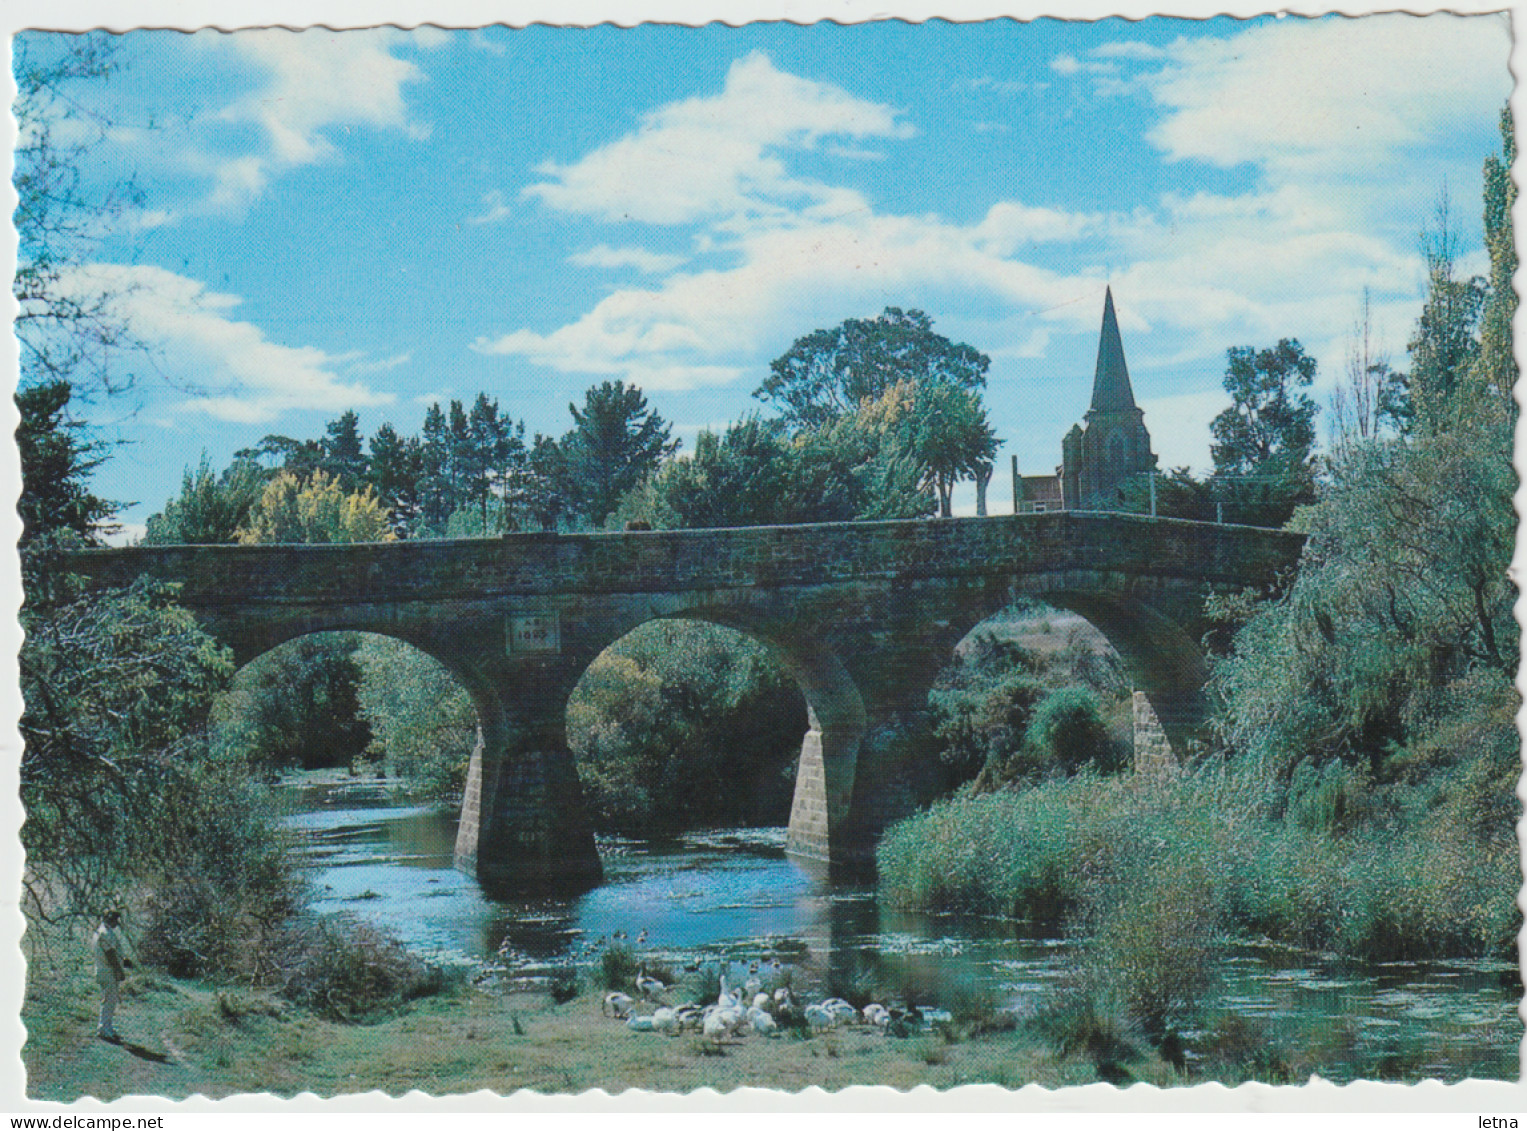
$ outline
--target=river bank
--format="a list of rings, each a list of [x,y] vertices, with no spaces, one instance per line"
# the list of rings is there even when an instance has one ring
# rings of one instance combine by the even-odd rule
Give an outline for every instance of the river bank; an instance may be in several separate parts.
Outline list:
[[[897,1041],[865,1026],[807,1038],[748,1038],[712,1048],[701,1037],[631,1033],[621,1021],[602,1016],[597,992],[557,1005],[546,992],[493,992],[463,986],[412,1004],[396,1015],[365,1025],[324,1021],[265,994],[136,972],[126,982],[118,1024],[125,1043],[113,1046],[92,1037],[99,992],[84,964],[71,956],[29,963],[23,1056],[30,1099],[70,1101],[89,1095],[105,1101],[138,1094],[180,1099],[197,1094],[218,1098],[247,1093],[341,1095],[379,1090],[395,1097],[415,1089],[434,1095],[533,1090],[548,1094],[637,1088],[668,1093],[750,1086],[796,1091],[813,1086],[834,1090],[858,1084],[947,1088],[972,1083],[1058,1087],[1096,1082],[1098,1075],[1087,1057],[1060,1058],[1030,1035],[1016,1031],[951,1042],[935,1034]],[[1191,1082],[1151,1053],[1127,1065],[1131,1077],[1164,1086]]]

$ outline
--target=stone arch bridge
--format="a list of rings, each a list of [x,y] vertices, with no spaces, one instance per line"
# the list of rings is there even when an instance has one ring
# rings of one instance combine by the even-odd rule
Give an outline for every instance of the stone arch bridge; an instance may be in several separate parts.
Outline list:
[[[886,737],[925,720],[927,691],[958,642],[980,621],[1026,595],[1081,614],[1116,647],[1135,686],[1137,715],[1153,712],[1170,747],[1185,751],[1204,719],[1204,599],[1209,592],[1270,585],[1298,559],[1303,537],[1281,531],[1101,513],[1058,513],[965,519],[572,535],[514,534],[502,538],[350,545],[161,546],[75,552],[66,565],[98,585],[124,585],[143,573],[182,585],[180,599],[241,664],[290,639],[319,631],[356,630],[398,637],[442,662],[471,694],[480,725],[460,821],[457,857],[492,892],[568,890],[597,884],[601,869],[564,731],[566,700],[584,671],[604,648],[647,620],[682,617],[725,625],[767,643],[799,683],[808,708],[787,844],[799,856],[834,862],[864,861],[885,825],[926,801],[927,760],[898,755]]]

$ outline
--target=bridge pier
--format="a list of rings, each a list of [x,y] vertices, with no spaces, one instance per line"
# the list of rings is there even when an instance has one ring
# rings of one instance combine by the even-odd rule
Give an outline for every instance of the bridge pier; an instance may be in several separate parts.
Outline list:
[[[823,729],[814,724],[803,739],[786,842],[787,852],[798,857],[831,863],[840,863],[843,855],[839,843],[852,801],[856,765],[863,730]]]
[[[469,767],[455,849],[456,867],[474,874],[489,897],[574,893],[598,886],[603,872],[583,802],[573,759],[565,741],[565,697],[513,697],[507,711],[502,701],[494,703],[476,695],[480,725]]]

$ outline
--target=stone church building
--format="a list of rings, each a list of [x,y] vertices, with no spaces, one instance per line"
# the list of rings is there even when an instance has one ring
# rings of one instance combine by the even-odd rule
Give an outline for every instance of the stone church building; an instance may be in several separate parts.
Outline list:
[[[1047,511],[1077,509],[1108,509],[1121,500],[1121,486],[1129,479],[1155,470],[1156,462],[1141,410],[1134,401],[1110,288],[1106,294],[1091,404],[1082,424],[1074,425],[1062,441],[1062,462],[1053,476],[1017,476],[1015,464],[1015,508],[1018,513],[1042,513]]]

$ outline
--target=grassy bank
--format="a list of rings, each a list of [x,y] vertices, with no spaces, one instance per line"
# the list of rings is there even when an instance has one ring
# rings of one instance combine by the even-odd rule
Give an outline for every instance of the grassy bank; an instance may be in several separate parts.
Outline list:
[[[1522,879],[1515,851],[1495,851],[1458,833],[1445,811],[1407,821],[1378,814],[1354,821],[1344,807],[1340,781],[1316,779],[1294,789],[1275,785],[1253,770],[1211,763],[1195,772],[1161,780],[1083,775],[1004,793],[954,796],[888,831],[879,851],[882,896],[896,906],[933,911],[963,911],[1009,916],[1043,930],[1079,929],[1087,935],[1109,931],[1180,938],[1184,933],[1259,938],[1376,961],[1475,956],[1513,957],[1520,917],[1514,901]]]
[[[971,1036],[926,1035],[898,1041],[864,1026],[808,1038],[749,1038],[709,1051],[700,1037],[631,1033],[623,1023],[601,1015],[600,996],[591,989],[560,1005],[545,992],[504,993],[461,987],[413,1002],[364,1025],[327,1020],[268,993],[259,993],[140,971],[128,978],[117,1022],[126,1043],[112,1046],[93,1038],[98,995],[79,944],[30,961],[25,1008],[27,1093],[32,1099],[68,1101],[88,1095],[104,1100],[131,1095],[220,1097],[251,1092],[329,1096],[378,1090],[397,1096],[417,1088],[433,1095],[528,1090],[559,1093],[637,1088],[669,1092],[754,1086],[796,1091],[813,1085],[832,1090],[858,1084],[948,1088],[967,1083],[1079,1085],[1099,1080],[1096,1061],[1084,1050],[1061,1056],[1037,1033],[1022,1029]],[[1128,1077],[1164,1086],[1192,1082],[1143,1046],[1132,1050],[1121,1067]]]

